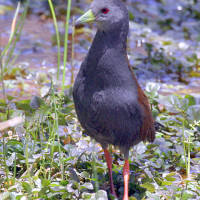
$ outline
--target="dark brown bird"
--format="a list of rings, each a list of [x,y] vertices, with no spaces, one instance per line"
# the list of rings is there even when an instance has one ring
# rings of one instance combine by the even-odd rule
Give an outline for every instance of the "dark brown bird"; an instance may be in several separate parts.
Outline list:
[[[127,58],[126,49],[126,43],[129,27],[129,19],[128,12],[124,3],[119,0],[94,0],[90,6],[90,10],[77,20],[75,26],[81,23],[93,21],[97,23],[98,29],[92,44],[88,53],[80,68],[80,70],[76,78],[73,90],[73,96],[76,112],[79,120],[82,126],[90,136],[100,143],[104,151],[108,167],[110,181],[111,193],[116,196],[112,176],[112,158],[107,148],[109,144],[117,146],[124,155],[125,161],[123,172],[124,182],[124,200],[128,200],[129,165],[129,149],[140,142],[145,141],[153,142],[155,138],[154,120],[150,109],[148,100],[141,88],[135,76]]]

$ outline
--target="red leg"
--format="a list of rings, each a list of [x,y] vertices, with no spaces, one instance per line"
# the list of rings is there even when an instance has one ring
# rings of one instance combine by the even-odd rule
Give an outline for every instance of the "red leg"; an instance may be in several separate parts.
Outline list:
[[[129,177],[129,172],[130,174],[129,169],[129,162],[127,158],[125,161],[125,162],[123,170],[124,184],[124,195],[123,200],[128,200],[129,199],[128,196],[128,191]]]
[[[110,183],[111,194],[115,196],[116,198],[117,196],[115,192],[114,184],[113,184],[112,169],[112,158],[108,150],[106,149],[104,149],[104,152],[108,168],[109,175]]]

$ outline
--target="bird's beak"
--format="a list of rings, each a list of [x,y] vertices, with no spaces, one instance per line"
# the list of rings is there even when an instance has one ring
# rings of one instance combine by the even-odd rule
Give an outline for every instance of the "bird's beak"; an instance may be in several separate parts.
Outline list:
[[[79,18],[77,19],[73,25],[75,26],[83,23],[90,22],[95,20],[95,15],[93,13],[91,9],[89,10],[83,15]]]

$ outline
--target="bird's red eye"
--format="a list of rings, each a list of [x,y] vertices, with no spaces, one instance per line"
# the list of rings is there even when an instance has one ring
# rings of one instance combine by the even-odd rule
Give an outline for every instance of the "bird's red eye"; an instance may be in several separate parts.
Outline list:
[[[109,11],[109,9],[107,8],[103,8],[102,11],[102,13],[107,14]]]

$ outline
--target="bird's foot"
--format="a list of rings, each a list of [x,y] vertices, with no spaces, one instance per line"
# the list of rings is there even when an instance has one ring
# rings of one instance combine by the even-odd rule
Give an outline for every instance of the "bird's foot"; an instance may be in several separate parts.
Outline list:
[[[129,176],[130,171],[129,168],[129,162],[127,158],[125,161],[123,172],[124,182],[124,195],[123,200],[128,200],[129,199],[128,196],[128,190]]]

